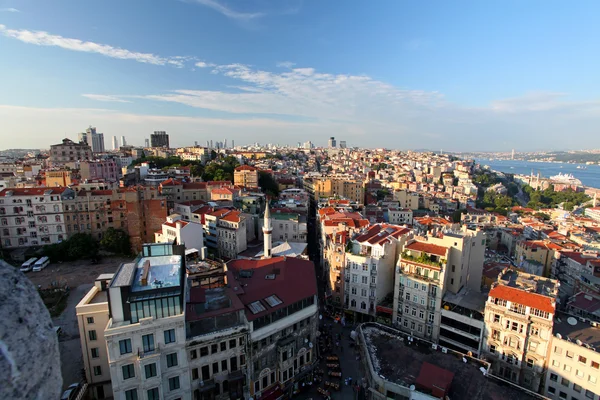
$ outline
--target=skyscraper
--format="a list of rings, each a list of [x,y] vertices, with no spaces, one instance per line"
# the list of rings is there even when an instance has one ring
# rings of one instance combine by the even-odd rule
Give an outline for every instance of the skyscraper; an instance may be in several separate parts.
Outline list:
[[[151,136],[151,147],[164,147],[169,148],[169,135],[164,131],[154,131],[154,132]]]
[[[118,150],[119,148],[118,139],[117,141],[117,136],[113,136],[112,140],[112,144],[113,150]]]
[[[95,127],[90,126],[86,131],[78,134],[80,143],[84,143],[90,146],[93,152],[97,153],[106,151],[105,150],[103,133],[97,133]]]
[[[347,148],[347,146],[346,141],[340,141],[340,148],[343,149]]]
[[[127,145],[126,141],[125,136],[121,136],[121,144],[123,147]]]
[[[150,147],[150,142],[148,138],[147,137],[144,141],[144,145],[146,148]]]
[[[335,148],[336,146],[336,142],[335,137],[330,137],[328,144],[330,148]]]
[[[231,144],[231,148],[234,148],[235,147],[234,142],[234,141],[232,138]]]

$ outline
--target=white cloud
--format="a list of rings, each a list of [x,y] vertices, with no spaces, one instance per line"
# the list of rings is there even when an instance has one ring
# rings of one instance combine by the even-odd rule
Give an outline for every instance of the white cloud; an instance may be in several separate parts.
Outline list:
[[[292,62],[286,61],[282,62],[279,62],[275,65],[278,67],[282,68],[286,68],[290,69],[294,67],[296,64]]]
[[[130,103],[130,101],[120,98],[116,96],[109,95],[95,94],[82,94],[82,96],[88,98],[92,100],[107,102],[109,102]]]
[[[217,65],[215,64],[209,63],[201,61],[200,61],[195,64],[196,67],[203,68],[215,67]]]
[[[239,12],[232,9],[228,7],[221,2],[216,0],[189,0],[196,3],[210,8],[224,15],[229,18],[237,20],[246,21],[256,19],[264,16],[265,14],[261,12],[249,13]]]
[[[17,13],[21,11],[15,8],[0,8],[0,12],[6,12]]]
[[[133,60],[142,63],[146,63],[156,65],[172,65],[178,67],[183,67],[185,62],[190,58],[181,56],[169,57],[164,57],[150,53],[146,53],[136,52],[104,44],[95,43],[72,38],[67,38],[42,31],[34,31],[10,29],[4,25],[0,24],[0,34],[7,37],[16,39],[26,43],[44,46],[54,46],[73,51],[99,54],[116,59]]]

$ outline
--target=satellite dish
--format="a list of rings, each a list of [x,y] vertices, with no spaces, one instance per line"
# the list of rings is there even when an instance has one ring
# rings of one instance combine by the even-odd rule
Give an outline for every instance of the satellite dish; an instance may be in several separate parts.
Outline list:
[[[313,349],[311,348],[313,348],[313,344],[311,341],[309,344],[309,348]]]
[[[306,337],[304,341],[306,343],[308,343],[308,339]]]
[[[573,317],[568,317],[567,319],[567,323],[572,326],[575,326],[577,323],[577,319]]]
[[[583,344],[581,340],[577,339],[576,342],[577,345],[582,346],[582,344]]]
[[[415,391],[416,388],[415,385],[410,385],[410,391]]]
[[[556,337],[559,339],[562,339],[562,335],[560,333],[556,333]]]

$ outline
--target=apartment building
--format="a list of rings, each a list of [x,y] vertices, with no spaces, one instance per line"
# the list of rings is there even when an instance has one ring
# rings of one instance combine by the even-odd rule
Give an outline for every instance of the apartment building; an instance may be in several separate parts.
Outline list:
[[[75,196],[73,189],[62,187],[54,188],[6,188],[0,191],[0,238],[3,247],[8,249],[12,248],[55,244],[67,238],[68,234],[66,228],[63,212],[65,202]]]
[[[553,322],[556,306],[556,297],[558,293],[558,285],[556,280],[523,273],[507,268],[499,276],[489,293],[485,308],[484,342],[482,348],[482,355],[491,361],[494,374],[538,393],[544,384],[544,376],[553,333]]]
[[[184,247],[179,245],[163,244],[143,245],[141,256],[133,262],[122,264],[117,271],[108,288],[110,317],[104,331],[112,386],[115,399],[146,399],[150,400],[165,399],[169,400],[182,399],[191,400],[191,385],[186,347],[185,316],[184,310],[185,292],[185,270]]]
[[[216,222],[217,244],[218,253],[220,257],[232,258],[236,258],[238,254],[246,250],[247,248],[247,243],[246,216],[239,211],[235,210],[227,210],[228,212],[219,217]]]
[[[275,241],[286,241],[291,242],[306,243],[307,239],[307,227],[306,216],[295,213],[273,212],[271,214],[273,226],[273,231],[272,236]]]
[[[346,253],[344,269],[344,308],[353,312],[355,320],[374,320],[377,305],[393,293],[395,268],[398,250],[406,240],[409,229],[387,224],[375,224],[363,233],[357,235],[349,241]]]
[[[109,320],[109,311],[107,289],[114,274],[102,274],[96,278],[94,285],[76,306],[76,312],[83,358],[83,362],[88,390],[92,397],[98,399],[111,398],[113,395],[112,391],[107,349],[104,334],[104,330]]]
[[[59,186],[66,187],[71,185],[73,181],[73,172],[70,170],[65,170],[62,169],[58,170],[48,170],[44,172],[45,178],[45,187],[55,187]]]
[[[413,218],[413,213],[411,209],[407,208],[402,208],[390,207],[388,210],[388,222],[391,224],[401,225],[408,224],[412,224]]]
[[[204,246],[203,232],[203,228],[201,224],[196,223],[183,220],[181,215],[177,214],[170,214],[162,225],[161,231],[155,232],[155,243],[173,243],[183,245],[188,249],[194,249],[198,251],[202,250]]]
[[[224,270],[223,265],[215,267],[216,262],[199,261],[199,264],[187,265],[190,275],[186,297],[186,348],[190,373],[191,387],[194,399],[228,399],[249,398],[246,374],[248,331],[248,323],[245,316],[244,307],[235,290],[226,283],[235,281],[232,272]],[[195,271],[202,271],[200,275]]]
[[[83,161],[79,162],[79,172],[82,180],[103,180],[109,182],[115,182],[119,180],[121,174],[116,162],[114,159],[108,159],[106,160],[97,160]]]
[[[600,329],[596,323],[566,314],[559,314],[555,319],[553,329],[554,333],[549,351],[543,391],[544,396],[554,399],[585,399],[596,400],[600,399],[600,389],[598,381],[600,377]]]
[[[50,153],[49,162],[51,166],[59,166],[69,164],[73,165],[78,161],[90,160],[93,156],[91,147],[85,143],[76,143],[69,139],[63,139],[62,143],[53,145],[50,146]]]
[[[112,190],[87,190],[81,189],[71,198],[65,200],[64,205],[64,219],[68,236],[78,233],[84,233],[91,234],[95,239],[100,240],[107,229],[111,228],[127,230],[127,217],[124,205],[117,201],[113,202],[116,196],[116,192]]]
[[[184,182],[177,179],[170,178],[160,182],[160,193],[167,198],[169,209],[173,208],[175,202],[200,200],[209,201],[211,198],[211,193],[213,189],[224,187],[231,186],[231,182],[227,181],[195,182]]]
[[[238,289],[238,296],[244,307],[245,315],[249,325],[249,337],[247,345],[247,378],[250,396],[254,398],[279,398],[290,391],[294,384],[307,379],[316,362],[316,338],[318,323],[317,289],[314,265],[310,261],[288,257],[271,257],[267,255],[263,260],[248,260],[240,259],[231,261],[226,265],[231,274],[230,286]]]
[[[516,243],[515,254],[517,264],[524,264],[533,261],[542,265],[542,272],[538,275],[550,276],[553,263],[556,261],[558,253],[551,242],[540,240],[523,240]]]
[[[600,207],[590,207],[585,209],[585,216],[590,218],[597,222],[600,221]]]
[[[443,324],[442,303],[446,296],[468,290],[476,293],[480,291],[485,249],[485,237],[482,231],[471,231],[464,228],[460,231],[435,232],[432,236],[416,237],[406,243],[401,252],[396,271],[394,297],[393,320],[399,329],[410,332],[415,335],[439,343],[443,342],[459,347],[461,343],[470,345],[468,351],[477,352],[479,345],[468,340],[480,340],[472,337],[472,330],[466,326],[462,333],[449,323]],[[480,324],[472,321],[462,321],[469,325],[481,326]],[[464,331],[468,335],[461,335]]]
[[[304,186],[314,199],[337,197],[347,199],[358,204],[364,204],[365,191],[363,182],[352,177],[348,176],[334,176],[330,177],[318,177],[306,178],[304,181]]]
[[[234,168],[234,185],[243,187],[252,188],[258,188],[259,186],[258,182],[259,176],[259,170],[255,167],[247,165],[242,165]]]
[[[413,191],[410,191],[406,189],[399,189],[394,191],[393,198],[394,200],[399,202],[400,208],[414,210],[419,210],[419,201],[420,197],[418,193]]]
[[[154,239],[154,233],[162,228],[162,224],[165,220],[167,216],[167,202],[165,198],[159,194],[157,188],[153,187],[148,187],[138,186],[119,189],[116,194],[116,198],[113,202],[113,208],[120,210],[126,209],[126,215],[127,223],[126,225],[133,251],[141,251],[143,243],[151,243]]]

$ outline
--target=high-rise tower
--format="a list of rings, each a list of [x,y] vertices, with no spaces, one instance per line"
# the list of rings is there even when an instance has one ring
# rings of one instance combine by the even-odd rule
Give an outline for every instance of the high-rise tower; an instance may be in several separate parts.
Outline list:
[[[272,227],[270,215],[269,203],[268,198],[264,215],[263,231],[264,237],[264,250],[263,259],[270,259],[272,255],[272,236],[271,238],[272,231]]]

